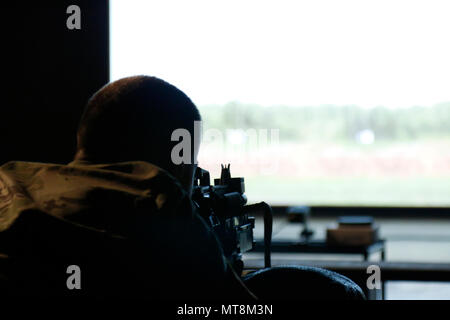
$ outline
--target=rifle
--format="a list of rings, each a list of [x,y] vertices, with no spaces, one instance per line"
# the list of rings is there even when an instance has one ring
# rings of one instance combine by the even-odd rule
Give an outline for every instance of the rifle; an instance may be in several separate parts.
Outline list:
[[[221,165],[221,177],[218,179],[214,179],[214,187],[210,183],[210,176],[209,172],[199,167],[195,171],[193,194],[192,199],[200,214],[210,226],[217,236],[222,246],[225,255],[239,275],[245,266],[242,260],[242,254],[252,250],[255,245],[253,234],[253,230],[255,227],[255,220],[254,215],[262,214],[264,218],[265,267],[271,267],[270,254],[270,247],[272,232],[272,209],[267,203],[263,202],[255,204],[247,205],[247,198],[245,194],[245,187],[244,178],[240,177],[231,178],[230,165]]]

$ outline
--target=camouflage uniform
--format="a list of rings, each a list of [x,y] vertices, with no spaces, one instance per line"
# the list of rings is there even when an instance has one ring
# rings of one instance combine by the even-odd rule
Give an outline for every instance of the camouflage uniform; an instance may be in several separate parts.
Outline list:
[[[112,234],[125,236],[127,231],[123,228],[131,223],[137,214],[170,214],[185,215],[187,212],[175,212],[174,209],[180,205],[180,200],[186,196],[178,182],[163,170],[151,164],[144,162],[131,162],[112,164],[99,164],[95,165],[81,162],[75,162],[65,165],[18,162],[10,162],[0,167],[0,233],[12,227],[15,222],[25,211],[38,210],[53,217],[94,229],[99,232],[107,231]],[[128,210],[130,214],[124,214],[122,210]]]
[[[7,254],[12,261],[10,289],[16,294],[18,289],[31,294],[40,294],[45,286],[47,294],[74,294],[66,289],[67,265],[79,264],[84,276],[82,293],[95,294],[144,295],[159,298],[205,297],[214,298],[213,291],[225,293],[227,284],[218,279],[229,279],[231,272],[227,267],[217,240],[201,218],[193,212],[189,198],[176,179],[158,167],[146,162],[129,162],[110,164],[92,164],[85,162],[75,162],[65,165],[19,162],[9,162],[0,167],[0,253]]]

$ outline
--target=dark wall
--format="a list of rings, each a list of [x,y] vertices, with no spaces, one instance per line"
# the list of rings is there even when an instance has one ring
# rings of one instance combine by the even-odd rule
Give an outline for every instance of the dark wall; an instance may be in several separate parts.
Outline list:
[[[69,1],[62,0],[35,4],[2,4],[1,30],[2,56],[2,76],[0,110],[0,164],[12,160],[68,163],[73,156],[76,141],[75,136],[78,122],[88,98],[102,86],[108,82],[109,76],[109,13],[107,0],[93,0]],[[66,26],[66,20],[71,15],[66,13],[67,6],[77,4],[81,10],[81,30],[69,30]]]

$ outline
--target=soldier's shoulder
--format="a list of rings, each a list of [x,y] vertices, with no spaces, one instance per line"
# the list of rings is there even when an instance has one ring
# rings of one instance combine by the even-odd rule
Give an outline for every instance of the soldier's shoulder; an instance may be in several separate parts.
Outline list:
[[[37,162],[15,161],[10,161],[5,163],[0,166],[0,170],[5,172],[12,171],[30,170],[34,170],[47,167],[54,166],[54,164],[43,163]]]

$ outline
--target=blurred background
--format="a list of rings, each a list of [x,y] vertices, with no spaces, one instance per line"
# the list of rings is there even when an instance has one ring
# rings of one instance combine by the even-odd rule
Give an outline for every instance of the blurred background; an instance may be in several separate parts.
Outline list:
[[[200,109],[204,122],[204,141],[198,163],[217,177],[221,163],[231,163],[232,175],[245,176],[249,201],[266,201],[272,204],[412,206],[450,206],[450,44],[448,37],[450,22],[446,16],[450,7],[447,1],[205,1],[114,1],[110,1],[110,32],[111,80],[135,74],[148,74],[160,77],[174,84],[187,93]]]

